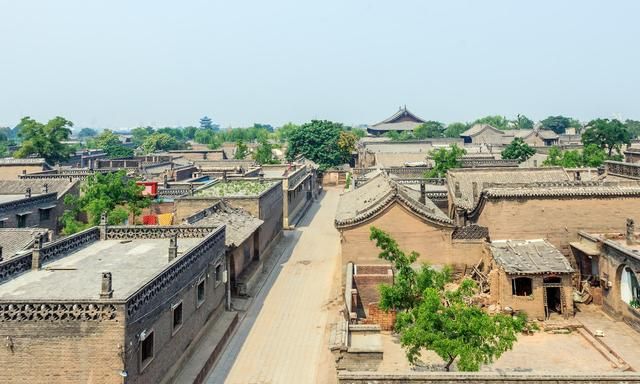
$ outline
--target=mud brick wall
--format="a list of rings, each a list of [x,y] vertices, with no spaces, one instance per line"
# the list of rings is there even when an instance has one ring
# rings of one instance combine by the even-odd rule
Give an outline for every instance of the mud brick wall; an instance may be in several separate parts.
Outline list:
[[[367,317],[364,321],[365,324],[375,324],[379,325],[382,331],[391,331],[394,329],[396,318],[396,313],[393,311],[385,312],[384,310],[380,309],[377,303],[372,303],[367,306],[368,308],[368,312]]]

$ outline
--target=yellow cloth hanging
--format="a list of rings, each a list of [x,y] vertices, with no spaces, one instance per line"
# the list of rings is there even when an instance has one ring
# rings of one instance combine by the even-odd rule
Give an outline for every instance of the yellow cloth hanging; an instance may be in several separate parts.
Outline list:
[[[158,224],[161,225],[172,225],[173,219],[173,213],[166,213],[164,214],[159,214],[157,215],[158,219]]]

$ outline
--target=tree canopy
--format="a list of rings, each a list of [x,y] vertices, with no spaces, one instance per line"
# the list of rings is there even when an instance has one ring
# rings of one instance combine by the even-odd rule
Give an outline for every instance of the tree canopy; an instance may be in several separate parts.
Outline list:
[[[413,251],[408,255],[400,249],[396,241],[387,233],[375,227],[370,227],[370,237],[381,251],[379,257],[391,263],[395,271],[394,284],[380,286],[381,299],[380,305],[383,310],[395,310],[397,313],[395,329],[400,335],[400,342],[405,349],[408,360],[412,363],[416,362],[422,350],[432,350],[446,362],[445,368],[447,372],[456,359],[458,369],[462,371],[478,371],[482,364],[489,363],[511,348],[517,339],[517,334],[525,327],[525,317],[513,317],[501,314],[490,315],[470,303],[476,288],[475,282],[465,278],[456,289],[446,289],[447,283],[451,282],[451,270],[447,268],[437,271],[424,264],[419,271],[410,266],[417,260],[418,254]]]
[[[530,119],[524,115],[518,114],[515,119],[511,121],[511,123],[514,129],[533,129],[534,125],[534,122]]]
[[[444,136],[445,127],[443,123],[436,121],[427,121],[414,129],[414,135],[417,139],[434,138],[440,138]]]
[[[238,140],[236,144],[236,147],[234,155],[234,159],[245,159],[248,155],[249,153],[247,145],[242,140]]]
[[[95,173],[82,183],[80,196],[76,196],[72,194],[65,195],[65,204],[70,208],[64,212],[61,222],[64,226],[63,233],[67,235],[77,232],[87,227],[99,224],[101,213],[107,212],[110,224],[115,225],[123,223],[127,219],[128,213],[139,215],[142,208],[150,206],[150,199],[142,195],[143,187],[136,184],[135,180],[127,178],[125,170],[112,173]],[[87,225],[78,220],[80,213],[86,213],[88,221]]]
[[[58,116],[43,124],[29,117],[22,118],[19,127],[19,131],[18,135],[22,141],[21,146],[13,155],[22,158],[32,155],[36,155],[42,157],[49,163],[54,164],[67,160],[73,149],[62,142],[69,140],[71,133],[72,122],[62,117]]]
[[[77,137],[80,139],[84,139],[94,137],[98,135],[98,134],[97,130],[90,128],[84,127],[86,128],[83,128],[78,132]]]
[[[267,139],[262,139],[259,144],[254,154],[255,159],[258,164],[276,164],[280,162],[273,157],[273,146],[269,143]]]
[[[504,130],[509,128],[509,121],[506,117],[498,115],[489,115],[491,116],[486,116],[478,119],[474,121],[472,125],[477,124],[488,124],[492,126],[497,129]]]
[[[597,119],[589,122],[585,130],[582,135],[582,141],[584,145],[594,144],[604,150],[608,151],[608,156],[611,157],[614,149],[616,150],[617,154],[621,155],[621,148],[622,144],[630,144],[631,135],[623,123],[616,119]]]
[[[514,159],[520,162],[524,162],[525,161],[535,154],[535,149],[530,146],[521,138],[517,136],[510,144],[505,147],[501,153],[502,159]]]
[[[449,148],[441,148],[430,151],[429,155],[434,162],[435,163],[432,169],[427,172],[425,176],[428,178],[444,177],[449,169],[462,167],[462,157],[467,153],[465,149],[454,144]]]
[[[288,160],[293,160],[296,156],[300,155],[319,164],[320,169],[322,170],[349,162],[351,155],[351,150],[344,146],[340,146],[340,135],[345,129],[342,124],[324,120],[313,120],[310,122],[302,125],[292,131],[289,136],[287,156]]]
[[[563,116],[550,116],[540,122],[543,129],[551,130],[558,134],[564,134],[567,128],[573,127],[576,128],[580,128],[581,126],[580,122],[572,118],[567,117]]]
[[[459,122],[455,122],[450,124],[445,128],[444,135],[446,137],[452,138],[456,138],[460,137],[460,134],[470,128],[468,124]]]
[[[563,151],[556,147],[555,146],[549,149],[548,155],[547,159],[544,160],[543,165],[548,166],[560,166],[566,168],[591,167],[597,167],[603,164],[607,157],[605,150],[594,144],[589,144],[584,147],[582,151],[576,150],[567,150]]]
[[[142,145],[143,150],[145,154],[148,154],[157,151],[164,151],[173,150],[184,149],[188,146],[183,142],[178,140],[167,133],[158,133],[156,132],[146,137]]]
[[[92,140],[86,144],[91,147],[102,149],[106,153],[108,157],[112,158],[127,157],[133,156],[133,150],[130,148],[123,145],[117,135],[110,130],[105,129],[96,137]]]

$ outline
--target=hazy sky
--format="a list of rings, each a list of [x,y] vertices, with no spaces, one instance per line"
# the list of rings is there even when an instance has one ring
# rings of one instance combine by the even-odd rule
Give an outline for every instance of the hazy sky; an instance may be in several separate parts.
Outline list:
[[[586,120],[598,116],[640,119],[640,1],[550,0],[525,1],[329,0],[192,1],[126,0],[0,0],[0,125],[14,126],[23,115],[45,120],[60,114],[79,126],[122,128],[143,125],[197,125],[200,117],[207,114],[223,127],[248,125],[257,122],[279,125],[287,121],[302,122],[315,118],[329,119],[349,124],[374,123],[387,117],[404,104],[422,118],[448,122],[469,120],[488,114],[514,115],[521,112],[537,120],[553,114],[563,114]]]

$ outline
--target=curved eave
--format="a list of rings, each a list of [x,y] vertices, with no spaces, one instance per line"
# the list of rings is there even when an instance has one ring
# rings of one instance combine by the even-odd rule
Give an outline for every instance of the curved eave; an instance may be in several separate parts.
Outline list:
[[[336,218],[335,223],[336,228],[341,229],[353,227],[361,225],[377,217],[391,207],[394,203],[398,203],[407,210],[413,213],[424,221],[439,227],[446,228],[453,228],[455,227],[451,219],[446,219],[432,215],[413,202],[399,195],[392,195],[391,197],[352,218],[344,219],[340,220]]]

